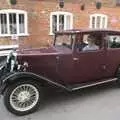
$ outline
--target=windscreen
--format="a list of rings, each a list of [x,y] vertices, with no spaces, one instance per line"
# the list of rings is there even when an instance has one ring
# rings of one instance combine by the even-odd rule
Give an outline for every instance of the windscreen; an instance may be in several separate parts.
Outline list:
[[[57,35],[55,41],[55,46],[62,47],[62,46],[72,49],[72,48],[74,41],[75,38],[74,35]]]

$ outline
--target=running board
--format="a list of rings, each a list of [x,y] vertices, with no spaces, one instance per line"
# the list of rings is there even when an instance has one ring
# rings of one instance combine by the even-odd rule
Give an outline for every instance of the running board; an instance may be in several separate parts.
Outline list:
[[[68,87],[69,91],[73,91],[78,90],[84,88],[90,87],[102,84],[107,83],[114,81],[115,81],[119,78],[111,78],[113,79],[109,79],[102,81],[95,82],[93,83],[94,82],[90,83],[86,83],[77,85],[70,87],[71,86]]]

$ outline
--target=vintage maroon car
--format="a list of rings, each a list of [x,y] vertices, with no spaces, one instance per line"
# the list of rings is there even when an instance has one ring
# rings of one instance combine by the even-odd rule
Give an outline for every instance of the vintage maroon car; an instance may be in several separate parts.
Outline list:
[[[10,54],[7,58],[6,62],[2,62],[0,69],[0,89],[1,93],[4,97],[4,101],[5,105],[9,111],[17,115],[24,115],[35,111],[39,106],[41,102],[42,96],[44,95],[43,88],[46,88],[50,86],[53,87],[69,91],[74,91],[79,89],[88,87],[96,85],[113,81],[119,81],[120,73],[120,31],[114,30],[97,30],[82,29],[78,30],[71,30],[59,32],[56,32],[54,38],[54,42],[52,46],[48,48],[34,49],[23,49],[12,52]]]

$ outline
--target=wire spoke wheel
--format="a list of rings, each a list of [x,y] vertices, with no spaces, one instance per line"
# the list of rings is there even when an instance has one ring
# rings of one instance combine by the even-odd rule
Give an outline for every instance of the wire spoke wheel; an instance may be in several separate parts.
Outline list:
[[[10,112],[16,115],[20,116],[29,114],[35,112],[39,107],[42,103],[44,90],[43,89],[42,84],[37,81],[34,80],[30,78],[28,79],[29,78],[24,79],[26,78],[22,78],[13,83],[8,85],[6,89],[5,88],[4,97],[4,104],[9,112]]]
[[[18,86],[12,91],[12,92],[10,96],[10,104],[12,107],[13,108],[18,111],[25,112],[23,111],[27,111],[33,108],[37,103],[39,99],[39,92],[36,87],[30,84],[23,84]]]

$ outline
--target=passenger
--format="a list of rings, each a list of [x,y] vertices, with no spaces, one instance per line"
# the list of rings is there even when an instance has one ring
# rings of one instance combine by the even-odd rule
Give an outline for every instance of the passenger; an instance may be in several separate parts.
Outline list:
[[[80,39],[82,39],[81,36],[82,35],[76,35],[76,40],[78,41],[75,45],[75,49],[76,47],[78,51],[82,51],[82,50],[87,44],[82,40]]]
[[[88,45],[81,50],[83,51],[85,51],[98,50],[99,48],[100,47],[95,44],[95,38],[92,36],[88,36],[87,42],[88,40]]]

